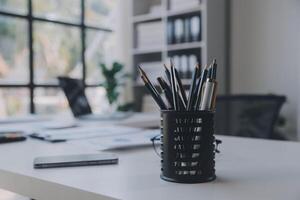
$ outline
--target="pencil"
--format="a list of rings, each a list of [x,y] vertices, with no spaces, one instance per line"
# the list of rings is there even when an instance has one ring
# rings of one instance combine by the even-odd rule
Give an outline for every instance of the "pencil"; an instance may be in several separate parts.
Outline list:
[[[185,103],[183,104],[187,104],[188,100],[183,86],[181,79],[177,70],[175,68],[175,74],[176,78],[179,88],[182,98],[182,101]]]
[[[158,92],[155,88],[151,82],[148,78],[146,74],[140,66],[139,65],[140,74],[141,72],[141,77],[145,85],[149,91],[151,95],[158,105],[162,110],[167,109],[167,107],[163,100],[162,99]]]
[[[171,74],[169,70],[165,64],[164,63],[165,73],[167,78],[170,84],[171,84]]]
[[[173,109],[173,105],[174,105],[172,97],[172,93],[171,88],[170,88],[162,77],[158,77],[157,80],[162,90],[165,94],[166,98],[167,99],[170,106],[170,108],[168,109]]]
[[[175,75],[175,72],[174,67],[171,63],[171,84],[173,99],[174,109],[175,111],[179,110],[178,100],[177,87]]]
[[[177,95],[178,97],[179,106],[180,110],[186,110],[187,105],[186,104],[181,93],[178,92]],[[179,88],[177,85],[177,92],[179,89]]]

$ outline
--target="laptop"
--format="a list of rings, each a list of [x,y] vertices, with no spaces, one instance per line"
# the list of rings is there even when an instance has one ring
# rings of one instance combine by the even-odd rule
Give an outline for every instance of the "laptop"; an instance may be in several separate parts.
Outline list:
[[[65,77],[58,77],[60,87],[61,87],[67,99],[72,112],[75,118],[90,120],[105,120],[118,119],[122,119],[127,117],[132,114],[131,113],[119,112],[112,113],[111,115],[103,114],[94,114],[93,115],[92,110],[85,93],[84,84],[82,80]]]

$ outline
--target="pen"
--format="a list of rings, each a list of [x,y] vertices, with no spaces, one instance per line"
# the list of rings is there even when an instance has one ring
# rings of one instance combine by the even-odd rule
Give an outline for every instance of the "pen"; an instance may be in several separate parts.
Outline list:
[[[189,112],[192,108],[194,101],[193,103],[194,99],[194,94],[193,96],[194,92],[196,83],[198,74],[199,72],[199,65],[196,65],[195,69],[193,73],[192,80],[192,84],[191,84],[189,92],[189,96],[187,105],[187,109]]]
[[[209,65],[208,71],[207,78],[212,79],[212,65]]]
[[[212,69],[213,69],[212,72],[212,77],[215,83],[213,94],[212,104],[211,105],[211,109],[214,110],[216,106],[216,102],[217,86],[218,84],[216,80],[217,78],[217,64],[216,59],[213,60]]]
[[[217,94],[216,96],[217,92],[217,88],[218,84],[215,80],[214,82],[214,87],[212,99],[211,106],[211,110],[215,110],[216,106],[216,98]]]
[[[212,65],[212,76],[211,74],[212,77],[211,78],[215,80],[217,79],[217,66],[216,59],[214,59]]]
[[[208,71],[207,66],[206,67],[203,71],[199,80],[198,81],[196,94],[197,98],[196,99],[195,106],[194,110],[198,110],[199,108],[199,107],[201,100],[202,96],[202,92],[203,86],[207,78]]]
[[[215,84],[215,81],[212,79],[208,78],[206,81],[203,94],[203,98],[201,100],[200,106],[200,110],[211,110],[211,108],[213,96]]]

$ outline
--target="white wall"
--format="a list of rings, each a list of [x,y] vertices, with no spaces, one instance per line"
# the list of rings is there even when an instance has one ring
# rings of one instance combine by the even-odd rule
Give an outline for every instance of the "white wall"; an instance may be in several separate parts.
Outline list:
[[[288,100],[283,109],[283,113],[289,121],[287,133],[297,135],[297,119],[300,126],[300,108],[299,97],[300,61],[300,0],[232,0],[231,9],[231,93],[270,93],[283,94],[287,96]]]
[[[117,59],[125,65],[125,68],[128,73],[132,73],[133,71],[131,60],[131,42],[132,44],[131,38],[132,32],[131,34],[130,19],[132,10],[131,9],[131,4],[130,0],[117,0],[117,6],[118,6],[117,10],[118,14],[117,19],[116,33],[117,35],[116,40],[117,38],[117,43],[119,47],[116,52],[111,52],[117,54]],[[126,86],[125,91],[123,94],[124,99],[124,103],[127,102],[132,102],[133,100],[133,96],[132,89],[133,83],[132,81],[128,81],[127,88]]]

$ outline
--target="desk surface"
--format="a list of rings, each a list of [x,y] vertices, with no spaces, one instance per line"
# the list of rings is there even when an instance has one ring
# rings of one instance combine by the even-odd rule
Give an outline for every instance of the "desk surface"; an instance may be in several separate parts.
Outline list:
[[[142,200],[153,199],[209,199],[213,200],[268,199],[300,199],[300,160],[299,156],[300,150],[300,144],[295,142],[270,141],[255,139],[246,139],[231,137],[217,137],[222,139],[221,154],[216,155],[216,170],[217,178],[215,182],[198,184],[179,184],[167,182],[160,179],[160,160],[151,148],[118,152],[119,156],[119,165],[66,168],[35,170],[32,164],[34,157],[38,156],[90,152],[91,150],[78,148],[64,144],[50,144],[39,141],[31,140],[16,144],[5,144],[0,146],[0,187],[38,200],[65,200],[70,199],[74,200],[119,199]]]

